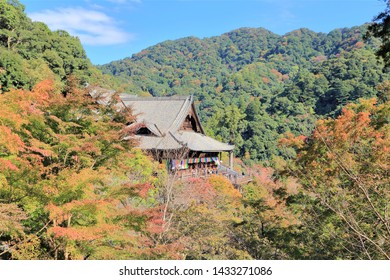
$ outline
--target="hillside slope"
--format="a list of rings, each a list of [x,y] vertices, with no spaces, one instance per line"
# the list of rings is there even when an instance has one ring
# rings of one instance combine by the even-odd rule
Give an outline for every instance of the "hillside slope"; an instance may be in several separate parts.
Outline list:
[[[327,34],[314,32],[304,28],[280,36],[262,28],[242,28],[214,37],[202,39],[191,37],[160,43],[130,57],[101,66],[104,73],[112,74],[131,84],[127,90],[133,94],[149,96],[184,95],[193,94],[198,101],[201,117],[209,134],[222,140],[236,144],[236,154],[244,158],[269,162],[272,158],[280,156],[286,158],[294,156],[294,151],[280,150],[277,146],[277,140],[283,134],[290,132],[296,135],[310,135],[317,118],[337,116],[345,105],[362,97],[373,97],[377,95],[376,86],[389,78],[388,74],[383,71],[383,64],[375,58],[374,51],[379,42],[375,40],[364,43],[362,37],[368,27],[364,25],[351,28],[336,29]]]

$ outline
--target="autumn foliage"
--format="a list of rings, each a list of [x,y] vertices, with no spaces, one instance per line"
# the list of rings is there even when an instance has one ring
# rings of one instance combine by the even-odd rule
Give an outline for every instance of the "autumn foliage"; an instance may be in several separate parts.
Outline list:
[[[153,242],[148,240],[148,231],[152,232],[162,224],[158,221],[159,206],[141,207],[142,203],[147,203],[149,191],[159,179],[151,175],[158,167],[143,155],[132,149],[130,142],[122,140],[121,136],[126,128],[127,112],[119,112],[114,108],[109,106],[101,107],[82,89],[70,77],[67,95],[61,94],[50,80],[39,83],[31,91],[23,90],[13,90],[0,96],[0,202],[2,217],[0,232],[0,243],[8,249],[0,253],[1,258],[22,259],[39,258],[43,259],[130,258],[154,258],[153,254],[164,255],[168,249],[162,248],[155,252]],[[142,172],[137,172],[137,168],[143,166]]]
[[[389,154],[388,102],[377,103],[376,99],[362,100],[358,103],[346,106],[338,118],[318,121],[314,132],[309,138],[288,133],[279,141],[279,145],[294,148],[298,158],[280,163],[278,169],[256,165],[241,167],[253,178],[249,184],[236,188],[227,177],[214,175],[207,178],[192,178],[183,181],[167,175],[164,166],[151,160],[140,150],[133,147],[131,142],[123,141],[129,112],[119,112],[111,106],[99,106],[75,82],[65,96],[59,92],[51,81],[43,81],[31,90],[14,90],[0,96],[0,232],[1,258],[6,259],[253,259],[330,258],[336,255],[342,258],[362,258],[387,259],[389,248],[389,226],[387,218]]]
[[[360,100],[360,103],[346,106],[338,118],[319,121],[315,130],[307,145],[299,151],[297,164],[290,170],[298,176],[308,193],[330,212],[326,214],[328,222],[324,223],[325,219],[321,221],[322,225],[327,228],[325,232],[333,238],[332,244],[343,258],[389,259],[390,241],[390,226],[388,218],[389,184],[389,155],[390,139],[388,118],[389,110],[389,101],[378,105],[376,98],[367,100]],[[336,239],[343,247],[333,243]],[[331,241],[326,241],[329,250]]]

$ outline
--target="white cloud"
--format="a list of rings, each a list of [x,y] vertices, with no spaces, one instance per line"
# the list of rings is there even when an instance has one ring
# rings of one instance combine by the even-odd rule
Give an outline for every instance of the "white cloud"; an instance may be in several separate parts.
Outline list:
[[[99,11],[89,10],[82,8],[61,8],[53,10],[46,10],[29,14],[30,18],[35,21],[40,21],[45,23],[53,30],[67,30],[71,35],[79,37],[82,43],[88,45],[113,45],[127,42],[135,37],[131,34],[126,32],[118,27],[113,19],[102,12]]]

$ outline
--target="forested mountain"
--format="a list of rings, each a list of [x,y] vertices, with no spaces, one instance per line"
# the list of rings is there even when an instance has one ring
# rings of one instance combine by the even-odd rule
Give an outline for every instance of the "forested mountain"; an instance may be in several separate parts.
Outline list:
[[[177,40],[162,42],[128,58],[103,65],[101,69],[131,83],[128,89],[132,94],[160,96],[193,94],[198,101],[201,116],[209,134],[222,140],[236,144],[236,155],[241,157],[258,161],[267,162],[278,156],[285,158],[294,156],[294,150],[282,150],[277,147],[277,139],[283,134],[290,132],[296,135],[310,135],[318,118],[338,115],[343,106],[362,97],[373,97],[377,95],[376,87],[390,76],[383,69],[382,62],[378,61],[374,54],[374,50],[379,43],[376,39],[364,42],[362,38],[366,31],[367,25],[350,28],[336,29],[327,34],[314,32],[303,28],[280,36],[262,28],[241,28],[216,37],[201,39],[190,37]]]

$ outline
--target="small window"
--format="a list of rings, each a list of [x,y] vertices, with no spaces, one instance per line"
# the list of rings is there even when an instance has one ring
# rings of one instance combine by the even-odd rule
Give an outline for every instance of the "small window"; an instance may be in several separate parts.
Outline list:
[[[136,134],[139,135],[148,135],[152,134],[150,130],[146,127],[140,127],[142,128],[138,129]]]

